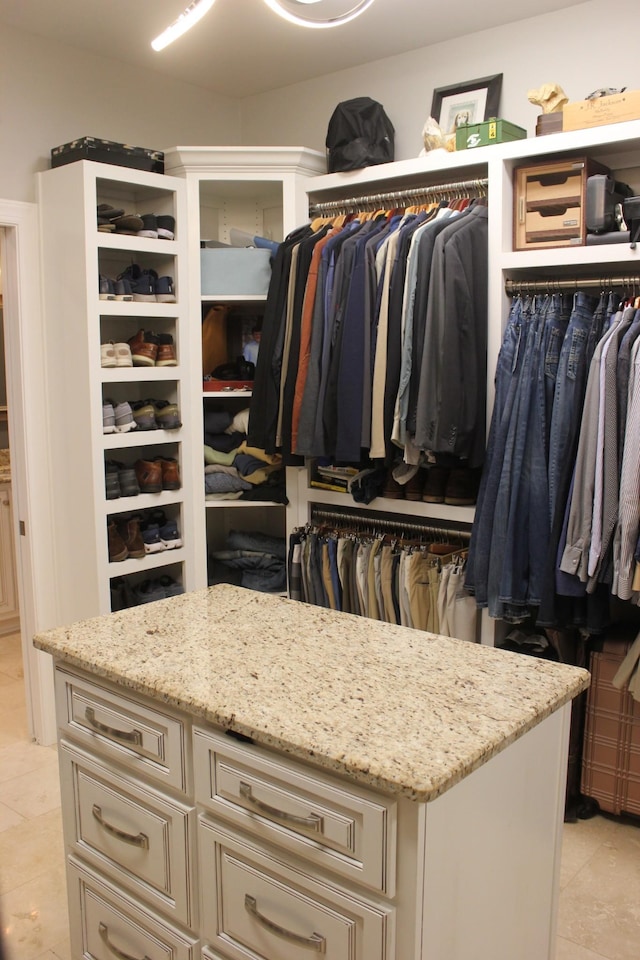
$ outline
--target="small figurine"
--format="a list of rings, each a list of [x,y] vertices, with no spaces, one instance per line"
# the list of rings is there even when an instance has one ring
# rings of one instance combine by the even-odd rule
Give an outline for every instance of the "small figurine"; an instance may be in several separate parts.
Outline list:
[[[529,90],[527,95],[529,102],[540,106],[543,114],[547,114],[561,112],[568,99],[562,88],[556,83],[545,83],[538,89]]]
[[[586,100],[598,99],[602,97],[610,96],[622,93],[628,88],[625,87],[619,88],[608,87],[604,88],[600,88],[594,91],[585,98]]]
[[[431,151],[438,149],[443,149],[451,152],[455,151],[455,128],[453,135],[443,133],[442,129],[435,119],[430,116],[425,123],[422,133],[424,147],[421,151],[420,156],[424,156]]]

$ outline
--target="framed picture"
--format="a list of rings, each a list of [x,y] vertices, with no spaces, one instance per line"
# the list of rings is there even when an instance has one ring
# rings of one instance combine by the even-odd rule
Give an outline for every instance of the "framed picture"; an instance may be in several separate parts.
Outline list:
[[[444,133],[454,133],[458,126],[464,123],[475,123],[497,116],[501,90],[503,74],[497,74],[491,76],[435,89],[433,95],[431,115],[439,124]]]

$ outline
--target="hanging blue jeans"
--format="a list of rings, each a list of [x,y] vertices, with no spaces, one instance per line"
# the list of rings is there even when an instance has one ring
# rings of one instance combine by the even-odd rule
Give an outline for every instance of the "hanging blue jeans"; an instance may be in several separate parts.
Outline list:
[[[530,301],[525,302],[518,296],[513,299],[497,363],[495,379],[495,398],[483,473],[477,500],[475,519],[469,551],[465,584],[466,589],[475,595],[477,605],[484,607],[488,602],[488,572],[493,530],[495,504],[503,469],[507,436],[515,402],[518,382],[526,340],[528,313],[530,309]]]
[[[561,350],[558,365],[550,429],[548,477],[549,483],[549,510],[550,522],[553,527],[558,508],[563,513],[570,481],[571,469],[567,470],[567,465],[574,465],[589,363],[601,331],[605,307],[604,298],[598,304],[595,299],[583,293],[575,293],[572,312]]]

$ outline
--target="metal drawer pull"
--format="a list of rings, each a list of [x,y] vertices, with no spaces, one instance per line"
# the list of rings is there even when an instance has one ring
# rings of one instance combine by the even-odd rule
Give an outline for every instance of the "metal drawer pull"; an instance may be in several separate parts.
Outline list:
[[[299,817],[268,805],[253,796],[251,785],[241,781],[240,784],[240,796],[252,804],[258,809],[267,814],[284,821],[313,830],[319,833],[323,832],[323,818],[315,814],[311,814],[307,817]]]
[[[248,894],[245,894],[245,909],[262,925],[268,930],[285,939],[292,941],[300,946],[308,948],[322,954],[326,954],[326,938],[314,932],[310,937],[304,937],[287,930],[262,915],[258,912],[256,899]]]
[[[108,928],[104,923],[100,922],[99,927],[99,933],[102,940],[110,951],[121,960],[150,960],[146,955],[142,958],[137,958],[122,951],[117,948],[110,942]]]
[[[91,726],[99,732],[120,740],[137,745],[142,745],[142,735],[140,731],[135,729],[131,731],[122,731],[103,724],[95,719],[95,710],[88,706],[85,710],[85,719]]]
[[[101,807],[95,804],[92,806],[92,812],[94,817],[105,830],[117,838],[132,845],[147,849],[149,848],[149,839],[145,834],[141,833],[137,835],[132,835],[118,829],[103,819]]]

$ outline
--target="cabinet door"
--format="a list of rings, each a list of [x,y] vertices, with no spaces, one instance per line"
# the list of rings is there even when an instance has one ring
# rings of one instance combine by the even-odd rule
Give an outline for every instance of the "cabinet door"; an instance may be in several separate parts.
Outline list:
[[[11,488],[9,484],[1,484],[0,489],[0,633],[15,628],[17,623],[18,605],[16,582],[15,553],[13,531]]]
[[[93,960],[120,960],[124,958],[152,960],[196,960],[199,942],[151,911],[141,906],[100,875],[89,869],[80,861],[70,856],[67,865],[71,926],[71,940],[73,955]]]
[[[61,740],[59,744],[63,817],[67,848],[101,870],[132,893],[173,919],[193,928],[196,918],[193,871],[194,813],[193,809],[133,778],[118,775],[113,769],[96,761],[88,754]]]
[[[199,828],[202,905],[203,911],[203,939],[234,960],[293,960],[320,955],[329,960],[394,960],[394,908],[373,899],[368,899],[288,863],[279,851],[255,845],[238,834],[219,828],[206,817],[200,817]]]

